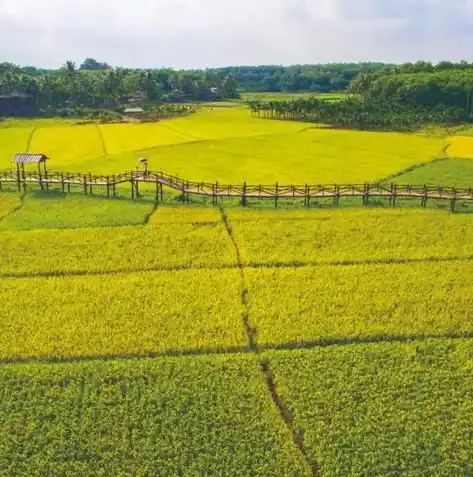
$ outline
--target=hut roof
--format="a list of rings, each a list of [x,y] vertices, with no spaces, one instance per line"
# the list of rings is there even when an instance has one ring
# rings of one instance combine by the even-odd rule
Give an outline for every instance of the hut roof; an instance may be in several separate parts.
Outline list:
[[[46,155],[42,154],[17,153],[12,161],[17,164],[22,164],[33,163],[37,164],[45,162],[48,159]]]

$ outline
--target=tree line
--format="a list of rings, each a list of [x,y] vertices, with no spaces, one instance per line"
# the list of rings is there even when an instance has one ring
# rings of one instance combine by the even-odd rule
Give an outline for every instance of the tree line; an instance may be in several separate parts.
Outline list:
[[[353,80],[350,87],[351,91],[360,95],[368,100],[386,101],[414,105],[430,109],[441,107],[449,107],[462,109],[469,114],[473,113],[473,68],[464,68],[458,69],[451,69],[414,72],[405,72],[397,70],[382,71],[375,73],[362,73]]]
[[[7,63],[0,63],[0,96],[15,93],[30,95],[40,109],[81,108],[115,108],[130,100],[148,102],[155,101],[184,102],[218,100],[238,97],[237,85],[231,75],[209,71],[177,71],[170,69],[153,70],[149,69],[142,70],[136,69],[114,68],[102,63],[100,68],[90,69],[91,61],[84,63],[80,69],[72,62],[68,62],[59,70],[38,70],[34,68],[23,68]]]

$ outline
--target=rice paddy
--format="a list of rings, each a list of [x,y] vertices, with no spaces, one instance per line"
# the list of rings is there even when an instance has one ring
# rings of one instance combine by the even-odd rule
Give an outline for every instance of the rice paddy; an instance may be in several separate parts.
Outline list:
[[[394,476],[471,475],[471,430],[472,310],[473,215],[433,208],[390,208],[385,204],[352,207],[272,208],[255,203],[245,208],[224,199],[216,206],[182,202],[174,196],[157,205],[150,189],[139,201],[31,188],[24,193],[0,191],[0,402],[0,475],[25,477],[32,475],[82,476],[95,475],[160,476],[179,475],[284,476],[299,477],[361,475]],[[384,180],[426,182],[468,188],[468,146],[461,143],[445,152],[449,139],[400,134],[326,130],[302,124],[252,119],[246,110],[222,108],[156,124],[104,125],[13,124],[0,130],[0,167],[9,167],[12,154],[27,150],[49,154],[51,169],[110,174],[135,167],[142,154],[149,159],[151,168],[179,174],[190,179],[229,182],[358,182]]]

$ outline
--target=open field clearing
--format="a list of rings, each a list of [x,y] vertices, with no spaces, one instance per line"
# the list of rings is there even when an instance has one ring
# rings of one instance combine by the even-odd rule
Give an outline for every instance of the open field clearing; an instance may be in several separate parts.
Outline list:
[[[15,154],[21,152],[27,152],[29,139],[33,131],[33,128],[26,128],[4,129],[0,128],[0,168],[5,169],[13,168],[12,160]]]
[[[1,473],[14,477],[41,475],[68,477],[102,476],[155,476],[159,477],[208,475],[215,476],[311,476],[266,391],[256,358],[249,356],[163,359],[153,360],[96,362],[56,365],[1,366],[0,371],[2,406],[0,412],[0,439]]]
[[[221,223],[183,223],[170,224],[163,226],[96,228],[83,228],[71,230],[32,230],[27,232],[7,231],[0,232],[0,275],[25,275],[87,273],[125,272],[167,269],[236,266],[235,252],[227,233]]]
[[[138,224],[143,224],[147,218],[153,211],[154,205],[149,202],[134,202],[122,199],[109,200],[98,197],[88,197],[84,195],[76,195],[56,193],[45,193],[37,192],[26,195],[22,206],[3,220],[0,224],[0,230],[25,230],[47,228],[65,228],[111,226]]]
[[[335,347],[290,352],[271,352],[267,354],[276,377],[278,390],[294,417],[294,425],[303,432],[305,445],[309,455],[320,465],[320,475],[333,477],[366,476],[392,477],[401,475],[418,477],[445,476],[465,476],[473,474],[471,451],[473,444],[473,377],[473,344],[470,340],[460,341],[441,340],[429,342],[402,344],[376,344]]]
[[[259,210],[227,209],[227,213],[234,238],[238,245],[242,261],[249,265],[261,264],[276,265],[312,264],[380,261],[413,260],[437,258],[442,259],[465,257],[473,257],[473,216],[469,214],[454,214],[433,210],[385,209],[361,209],[295,211],[291,210]]]
[[[250,321],[256,329],[258,344],[263,345],[342,342],[346,341],[385,340],[412,337],[468,336],[473,334],[473,324],[471,317],[473,310],[473,298],[470,293],[473,276],[473,269],[470,261],[445,263],[422,263],[387,265],[372,265],[311,267],[294,269],[249,269],[245,271],[247,282]]]
[[[193,270],[174,272],[152,272],[148,273],[66,278],[46,278],[2,279],[1,284],[2,305],[5,309],[1,316],[0,359],[89,357],[94,356],[138,356],[196,350],[246,348],[247,340],[241,320],[242,312],[238,274],[237,270],[214,271]],[[30,303],[34,303],[35,313],[31,313]]]
[[[34,130],[28,152],[43,153],[48,156],[52,167],[56,168],[61,167],[64,171],[73,168],[75,163],[85,158],[93,157],[97,157],[105,154],[104,148],[99,127],[96,125],[78,125],[74,126],[64,126],[40,128]]]

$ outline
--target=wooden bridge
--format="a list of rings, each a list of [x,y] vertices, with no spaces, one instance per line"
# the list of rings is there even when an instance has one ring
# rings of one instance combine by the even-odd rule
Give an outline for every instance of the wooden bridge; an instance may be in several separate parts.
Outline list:
[[[95,175],[91,174],[41,171],[29,172],[18,170],[0,170],[0,191],[11,185],[19,191],[26,191],[29,185],[35,185],[47,190],[54,187],[66,193],[78,188],[86,194],[91,194],[99,190],[105,193],[108,197],[117,195],[117,186],[126,184],[130,187],[131,199],[140,198],[140,183],[154,184],[156,193],[155,200],[158,202],[163,201],[163,187],[180,192],[184,200],[189,200],[190,195],[210,197],[215,206],[220,198],[239,198],[243,206],[247,204],[248,199],[273,200],[276,207],[279,200],[290,199],[304,199],[304,205],[309,207],[311,200],[330,199],[337,205],[341,198],[359,197],[365,205],[373,198],[387,198],[393,206],[398,198],[416,198],[421,200],[421,205],[425,207],[429,199],[450,201],[453,211],[457,201],[473,201],[473,189],[460,189],[452,187],[421,185],[400,185],[396,183],[372,183],[341,185],[336,184],[302,185],[249,185],[245,182],[240,185],[224,185],[217,183],[195,182],[162,172],[140,171],[131,171],[116,175]]]

